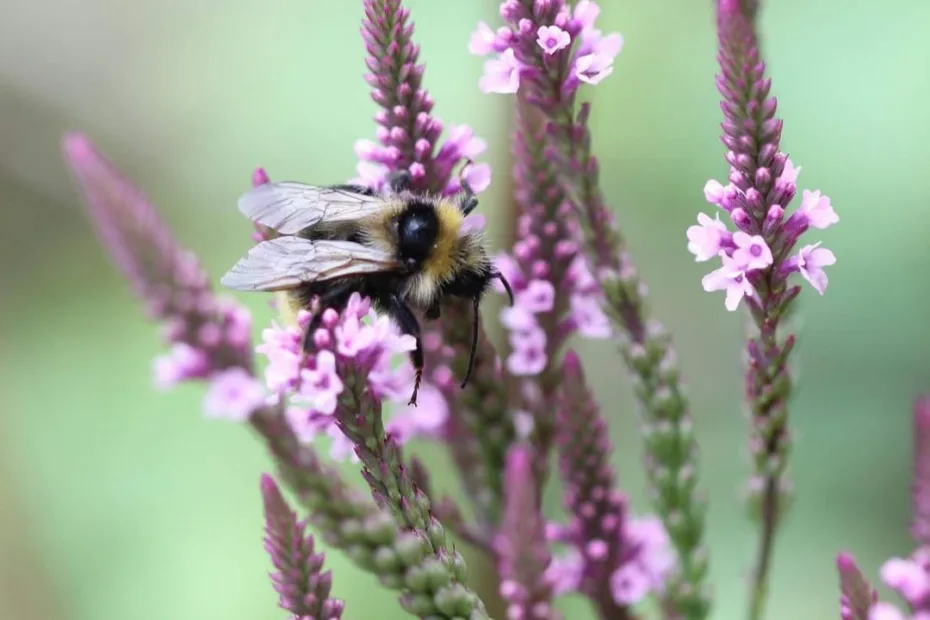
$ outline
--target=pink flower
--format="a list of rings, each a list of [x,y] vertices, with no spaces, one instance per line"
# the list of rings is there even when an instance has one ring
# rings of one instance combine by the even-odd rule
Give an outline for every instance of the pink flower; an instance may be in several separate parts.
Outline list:
[[[778,181],[787,184],[796,184],[798,176],[801,170],[801,166],[795,167],[790,159],[787,159],[783,170],[781,174],[778,178]]]
[[[744,296],[751,296],[755,294],[755,290],[745,277],[745,269],[731,257],[721,254],[723,265],[722,267],[706,275],[702,280],[702,285],[705,291],[710,292],[721,290],[726,290],[725,306],[730,312],[735,311]]]
[[[550,55],[569,46],[571,42],[571,35],[557,26],[539,26],[537,33],[538,37],[537,42],[547,55]]]
[[[802,194],[802,199],[798,213],[804,216],[809,225],[815,228],[824,229],[838,222],[839,218],[832,207],[831,202],[829,197],[823,196],[819,190],[814,191],[804,190]]]
[[[546,345],[546,334],[537,327],[526,331],[511,331],[510,340],[513,350],[507,360],[507,368],[514,376],[533,376],[540,373],[545,367],[547,362]]]
[[[535,317],[528,309],[521,305],[516,305],[512,307],[506,307],[501,310],[500,318],[503,325],[510,330],[521,331],[528,331],[536,328],[537,324]]]
[[[882,579],[887,585],[900,593],[909,603],[916,603],[930,595],[930,577],[924,567],[910,559],[906,560],[894,557],[882,566],[880,571]]]
[[[602,38],[597,31],[592,31],[592,51],[578,57],[575,62],[575,75],[581,81],[589,84],[596,85],[613,72],[613,60],[621,51],[623,44],[623,37],[617,33],[613,33]]]
[[[159,389],[168,389],[185,380],[203,377],[209,369],[209,360],[204,352],[185,343],[179,342],[174,344],[167,354],[156,357],[154,361],[154,384]]]
[[[708,202],[719,206],[722,202],[726,193],[727,188],[717,181],[712,179],[705,184],[704,191],[705,198]]]
[[[317,352],[315,368],[309,369],[303,369],[301,373],[300,394],[300,399],[312,403],[313,408],[321,413],[332,414],[335,410],[339,396],[344,388],[343,383],[336,371],[336,359],[334,354],[327,350]]]
[[[462,179],[468,183],[468,184],[475,193],[480,193],[487,189],[491,182],[491,166],[487,163],[480,163],[478,164],[470,164],[465,167],[462,172]]]
[[[517,294],[516,303],[527,311],[534,314],[549,312],[553,307],[555,296],[555,290],[551,282],[545,280],[535,279],[529,282],[524,290]]]
[[[375,342],[375,334],[371,328],[362,324],[358,316],[353,313],[346,313],[345,319],[334,328],[337,352],[342,356],[348,358],[353,358],[361,351],[365,350]]]
[[[469,41],[468,50],[473,55],[485,56],[495,51],[500,51],[496,49],[499,40],[495,32],[483,21],[479,22],[477,30],[473,33]]]
[[[417,407],[407,406],[393,413],[391,419],[386,425],[386,430],[394,435],[397,440],[403,443],[415,437],[436,438],[440,437],[448,417],[448,407],[447,402],[438,388],[430,384],[425,384],[421,387]]]
[[[207,393],[204,400],[204,409],[207,415],[211,417],[240,421],[247,419],[253,411],[265,404],[266,394],[264,386],[252,376],[244,368],[234,367],[220,372],[211,377]]]
[[[573,17],[583,31],[592,28],[600,12],[599,6],[591,0],[581,0],[574,6]]]
[[[649,593],[651,584],[648,576],[637,564],[629,562],[624,564],[611,575],[610,582],[611,592],[615,601],[622,605],[633,605],[639,602]]]
[[[585,337],[598,339],[609,338],[613,332],[609,319],[602,311],[600,301],[591,295],[573,295],[570,300],[571,312],[572,319],[579,334]]]
[[[479,87],[482,92],[508,94],[516,93],[519,87],[520,67],[512,48],[508,48],[496,59],[488,60],[484,67],[484,73],[479,82]]]
[[[719,215],[714,220],[704,213],[699,213],[697,217],[699,224],[689,227],[686,233],[689,241],[688,250],[695,255],[695,262],[701,262],[706,261],[718,255],[723,248],[725,242],[729,241],[731,236],[725,224],[719,220]]]
[[[907,615],[906,615],[893,605],[891,603],[883,602],[877,602],[869,610],[868,620],[909,620]],[[918,616],[914,616],[915,620]]]
[[[475,213],[473,212],[463,219],[460,229],[460,235],[475,231],[481,231],[485,229],[487,221],[486,215],[479,213]]]
[[[821,242],[811,245],[807,245],[800,250],[796,259],[796,265],[799,272],[822,296],[828,284],[828,278],[823,268],[835,264],[836,258],[832,251],[819,247]]]
[[[554,596],[560,596],[575,591],[580,584],[585,563],[581,554],[575,547],[571,547],[566,553],[554,556],[546,572],[547,581],[552,585]]]
[[[773,260],[771,251],[762,236],[758,235],[750,235],[741,231],[739,231],[733,234],[733,241],[736,247],[732,255],[733,259],[746,271],[750,271],[765,268],[772,264]]]

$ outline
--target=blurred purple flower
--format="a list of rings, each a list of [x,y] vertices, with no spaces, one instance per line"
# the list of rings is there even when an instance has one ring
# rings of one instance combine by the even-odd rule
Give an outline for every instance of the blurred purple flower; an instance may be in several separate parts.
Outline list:
[[[315,541],[313,535],[306,533],[306,522],[298,521],[296,514],[291,510],[271,476],[263,475],[261,479],[261,490],[264,504],[265,520],[265,547],[276,570],[271,576],[275,590],[279,593],[279,606],[302,620],[337,620],[342,617],[344,602],[330,597],[332,578],[330,571],[323,572],[324,554],[315,552]]]
[[[264,390],[252,379],[251,316],[247,310],[230,300],[215,297],[210,288],[208,278],[194,255],[179,246],[157,212],[135,186],[105,158],[84,134],[70,133],[63,137],[62,149],[81,192],[98,234],[119,267],[129,279],[135,292],[146,304],[150,317],[163,323],[163,333],[170,347],[169,353],[156,359],[153,366],[156,387],[166,388],[188,380],[205,380],[210,384],[204,405],[207,415],[241,421],[265,404]]]

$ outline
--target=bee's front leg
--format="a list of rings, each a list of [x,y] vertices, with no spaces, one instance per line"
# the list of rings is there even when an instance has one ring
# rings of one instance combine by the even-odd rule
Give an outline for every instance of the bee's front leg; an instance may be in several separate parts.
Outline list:
[[[438,300],[432,302],[426,310],[424,314],[425,318],[431,321],[439,319],[441,315],[441,308],[440,304]]]
[[[412,183],[412,177],[409,171],[405,170],[395,170],[387,174],[386,182],[392,193],[397,194],[401,193],[409,189]]]
[[[387,300],[387,309],[403,334],[413,336],[416,342],[414,350],[409,354],[415,370],[415,380],[413,392],[408,404],[416,406],[418,393],[422,378],[425,362],[419,322],[410,308],[400,296],[393,294]]]

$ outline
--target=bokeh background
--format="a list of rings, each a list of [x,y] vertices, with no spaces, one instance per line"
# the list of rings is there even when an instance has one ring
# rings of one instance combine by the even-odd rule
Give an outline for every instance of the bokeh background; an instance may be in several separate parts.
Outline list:
[[[262,551],[258,477],[270,464],[259,444],[240,426],[201,418],[199,386],[158,394],[150,385],[150,363],[161,342],[90,232],[57,151],[60,132],[82,128],[144,189],[187,245],[197,250],[216,278],[246,249],[249,229],[233,207],[255,165],[265,165],[273,177],[336,183],[354,175],[353,140],[374,135],[373,106],[364,82],[359,2],[307,0],[259,4],[240,0],[172,2],[98,0],[14,2],[0,4],[0,316],[2,320],[2,416],[0,420],[0,618],[35,620],[273,619],[282,617],[265,574],[270,566]],[[800,389],[792,411],[796,439],[792,469],[798,497],[777,548],[770,618],[837,618],[834,555],[840,548],[854,551],[871,578],[887,556],[908,553],[909,405],[916,393],[930,388],[928,254],[930,47],[930,4],[916,0],[778,0],[762,13],[765,46],[785,125],[784,146],[803,169],[799,184],[829,193],[842,222],[822,235],[838,257],[826,297],[805,289],[798,312]],[[739,496],[748,467],[740,382],[744,316],[724,312],[722,294],[703,294],[698,281],[705,270],[686,253],[684,231],[704,205],[702,185],[727,171],[717,137],[720,115],[713,83],[715,46],[712,2],[640,1],[604,4],[602,29],[622,31],[627,41],[613,76],[593,91],[595,146],[602,160],[605,192],[620,218],[659,315],[673,331],[690,388],[703,454],[701,476],[710,501],[708,533],[717,598],[713,618],[742,618],[746,576],[756,541]],[[478,19],[496,20],[495,1],[409,0],[438,115],[450,122],[470,124],[489,141],[496,180],[482,202],[497,247],[506,245],[510,97],[481,95],[476,86],[483,60],[468,55],[465,45]],[[635,411],[624,369],[610,344],[581,345],[617,442],[616,465],[637,510],[645,509]],[[394,598],[332,551],[327,557],[350,620],[403,618]],[[271,317],[263,297],[241,297],[256,312],[256,330]],[[565,599],[567,618],[590,618],[584,601]],[[455,483],[447,459],[428,450],[439,476]]]

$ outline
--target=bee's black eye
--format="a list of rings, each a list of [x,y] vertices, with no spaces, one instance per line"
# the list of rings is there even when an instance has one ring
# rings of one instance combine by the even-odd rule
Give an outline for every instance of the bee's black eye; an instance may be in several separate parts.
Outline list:
[[[413,207],[399,219],[398,233],[399,255],[410,266],[414,266],[427,258],[435,242],[439,226],[435,211],[430,207],[421,208]]]

